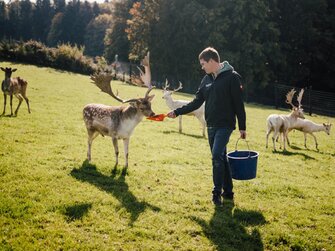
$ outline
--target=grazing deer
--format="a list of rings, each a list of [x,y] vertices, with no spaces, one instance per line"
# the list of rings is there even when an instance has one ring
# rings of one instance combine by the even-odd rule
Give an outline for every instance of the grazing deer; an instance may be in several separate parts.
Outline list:
[[[172,90],[168,90],[169,86],[167,79],[164,87],[163,90],[163,97],[161,98],[165,99],[167,106],[172,110],[174,110],[183,106],[189,103],[191,101],[181,100],[173,100],[172,95],[173,93],[178,91],[182,89],[183,87],[181,82],[179,82],[179,87],[176,89]],[[206,122],[204,116],[204,103],[201,107],[194,111],[190,113],[186,114],[187,115],[195,116],[200,122],[202,126],[202,133],[203,137],[206,137],[205,133],[206,127]],[[182,133],[182,116],[179,116],[179,133]]]
[[[293,128],[295,123],[296,123],[298,118],[300,118],[304,119],[303,108],[302,110],[301,102],[304,91],[302,88],[297,98],[299,105],[298,107],[294,106],[292,102],[293,97],[296,91],[293,88],[291,91],[286,94],[286,103],[291,105],[292,106],[292,110],[290,114],[288,115],[282,115],[272,114],[267,118],[267,122],[266,145],[266,149],[268,146],[268,139],[269,135],[273,130],[274,132],[272,139],[273,143],[274,151],[276,151],[275,142],[277,138],[280,134],[281,132],[283,135],[283,149],[286,150],[286,145],[285,145],[287,137],[288,131],[289,133],[290,128]]]
[[[307,138],[307,134],[310,134],[314,139],[316,150],[320,150],[318,148],[318,144],[316,136],[312,133],[316,132],[323,131],[327,133],[327,135],[330,135],[330,131],[332,124],[330,123],[317,124],[312,121],[305,119],[301,119],[299,117],[293,127],[289,129],[289,132],[294,129],[298,130],[304,133],[304,145],[306,149],[307,147],[306,142]],[[287,135],[287,140],[289,143],[288,139],[288,136]]]
[[[89,104],[84,107],[83,112],[83,117],[88,133],[88,146],[87,157],[88,161],[91,161],[91,150],[92,142],[99,134],[103,136],[111,136],[115,152],[115,157],[116,159],[115,168],[118,164],[118,157],[119,153],[118,144],[118,139],[123,139],[125,156],[125,168],[128,168],[128,152],[130,136],[135,128],[142,120],[145,115],[147,117],[156,115],[151,108],[151,102],[154,97],[154,95],[149,96],[150,91],[154,88],[153,86],[149,87],[144,97],[145,98],[137,98],[125,100],[114,94],[111,87],[110,82],[113,78],[113,75],[96,74],[90,77],[92,78],[94,84],[104,92],[108,94],[121,103],[129,103],[129,106],[109,106],[101,104]],[[150,72],[146,72],[146,82],[146,86],[151,80]]]
[[[24,98],[26,102],[28,107],[28,112],[31,113],[29,104],[29,100],[26,95],[26,91],[28,83],[26,81],[19,77],[13,78],[11,78],[12,73],[16,71],[18,69],[14,69],[6,67],[7,68],[0,67],[3,72],[4,70],[5,74],[5,78],[2,82],[2,91],[4,94],[4,107],[2,115],[6,114],[5,113],[6,107],[7,95],[11,96],[10,97],[10,100],[11,116],[13,115],[13,111],[12,106],[13,95],[14,95],[19,99],[19,103],[15,111],[15,116],[17,116],[17,114],[23,100]]]

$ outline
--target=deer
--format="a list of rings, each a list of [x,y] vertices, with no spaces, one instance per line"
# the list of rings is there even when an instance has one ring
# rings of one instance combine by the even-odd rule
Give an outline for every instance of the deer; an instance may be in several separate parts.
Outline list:
[[[165,85],[163,88],[163,94],[162,98],[166,100],[165,101],[168,107],[172,110],[174,110],[183,106],[189,103],[191,101],[181,100],[175,100],[172,98],[172,94],[182,89],[183,87],[181,82],[179,82],[179,86],[176,89],[172,90],[167,89],[170,87],[167,80],[166,79]],[[202,135],[205,139],[206,135],[205,133],[206,127],[206,122],[204,116],[204,105],[205,107],[204,103],[201,107],[194,111],[185,115],[194,116],[198,119],[202,126]],[[179,133],[182,133],[182,116],[179,116]]]
[[[324,123],[320,124],[314,123],[314,122],[307,119],[302,119],[298,118],[296,122],[289,130],[289,132],[294,129],[295,129],[304,133],[304,145],[307,150],[306,140],[307,142],[307,134],[310,134],[314,139],[316,150],[319,151],[318,146],[317,138],[316,137],[313,133],[316,132],[324,131],[327,135],[330,135],[330,132],[332,124],[330,123]],[[288,136],[287,134],[286,140],[289,142]]]
[[[116,100],[123,104],[127,104],[129,105],[112,106],[101,104],[87,104],[83,110],[83,119],[85,123],[88,135],[88,141],[87,160],[91,162],[91,149],[93,140],[99,135],[111,137],[114,149],[116,162],[114,167],[118,167],[118,154],[119,156],[118,140],[123,140],[125,157],[125,168],[128,168],[129,146],[130,138],[136,126],[141,122],[144,117],[149,117],[155,115],[151,107],[151,102],[155,95],[148,95],[154,87],[151,84],[151,76],[150,72],[144,72],[145,86],[149,86],[145,94],[144,98],[123,99],[113,92],[111,85],[112,75],[102,73],[98,74],[94,74],[90,77],[94,84],[103,92],[108,94]],[[145,63],[149,64],[149,54],[147,54],[146,61]]]
[[[18,112],[19,109],[24,98],[25,100],[28,108],[28,112],[31,113],[29,104],[29,100],[27,96],[26,97],[26,93],[28,82],[23,79],[19,77],[11,78],[12,73],[16,71],[18,69],[13,69],[9,67],[4,68],[0,67],[1,70],[5,72],[5,78],[2,82],[2,84],[1,88],[4,95],[4,106],[2,115],[4,115],[6,111],[7,95],[11,96],[10,97],[10,101],[11,115],[9,116],[13,116],[13,110],[12,105],[13,95],[14,95],[19,99],[19,103],[15,111],[15,116],[17,116]]]
[[[267,119],[267,123],[266,144],[266,148],[268,148],[268,139],[269,135],[272,131],[274,132],[272,137],[274,152],[276,149],[275,142],[278,136],[282,133],[283,135],[283,150],[286,151],[286,143],[287,135],[290,129],[293,128],[298,118],[305,119],[301,103],[302,97],[303,97],[304,89],[301,90],[297,98],[298,104],[299,104],[297,108],[292,102],[292,100],[296,91],[293,89],[286,94],[286,103],[291,105],[292,109],[290,114],[286,115],[282,115],[274,114],[269,115]]]

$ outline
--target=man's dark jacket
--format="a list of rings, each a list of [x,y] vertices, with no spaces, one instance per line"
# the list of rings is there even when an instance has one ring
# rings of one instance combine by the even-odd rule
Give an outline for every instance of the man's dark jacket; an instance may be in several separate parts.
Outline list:
[[[202,80],[199,88],[193,101],[186,105],[175,110],[174,112],[176,116],[186,114],[199,108],[205,100],[205,119],[207,123],[207,127],[221,127],[235,129],[236,119],[237,116],[238,122],[239,130],[246,130],[246,117],[242,94],[242,86],[240,80],[240,75],[236,72],[232,70],[220,72],[214,80],[213,74],[207,74]]]

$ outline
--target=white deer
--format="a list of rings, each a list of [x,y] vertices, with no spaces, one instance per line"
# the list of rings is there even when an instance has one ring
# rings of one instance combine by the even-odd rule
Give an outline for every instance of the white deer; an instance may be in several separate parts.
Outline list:
[[[11,116],[13,115],[13,111],[12,106],[13,95],[14,95],[19,99],[19,103],[15,111],[15,116],[17,116],[17,114],[23,100],[24,98],[27,104],[29,114],[30,112],[29,100],[26,94],[26,93],[28,82],[23,79],[19,77],[13,78],[11,78],[12,73],[16,71],[18,69],[14,69],[6,67],[7,68],[0,67],[1,70],[5,72],[5,78],[2,82],[2,86],[1,86],[3,94],[4,94],[4,106],[2,115],[4,115],[6,110],[6,106],[7,96],[8,94],[10,97],[10,102]]]
[[[286,150],[286,143],[287,135],[290,129],[294,126],[297,121],[298,117],[304,119],[303,110],[301,105],[301,101],[304,91],[302,88],[297,98],[299,105],[298,107],[297,107],[293,105],[292,100],[294,95],[296,91],[293,88],[291,91],[286,94],[286,103],[291,105],[292,106],[292,110],[290,114],[288,115],[284,115],[272,114],[268,116],[267,121],[266,145],[267,148],[268,146],[268,139],[269,135],[273,130],[274,132],[272,139],[273,143],[274,151],[276,151],[275,142],[277,138],[282,132],[283,136],[283,149]]]
[[[118,157],[119,153],[118,144],[118,140],[122,139],[124,144],[125,160],[125,168],[128,168],[128,152],[130,136],[131,136],[135,128],[142,120],[145,115],[147,117],[156,115],[151,108],[151,102],[154,97],[154,95],[149,96],[150,91],[154,88],[153,86],[149,87],[144,97],[145,98],[137,98],[125,100],[114,94],[111,87],[110,82],[114,77],[111,75],[103,74],[95,75],[91,76],[93,83],[99,87],[104,92],[108,94],[121,103],[129,103],[129,106],[109,106],[101,104],[89,104],[84,107],[83,112],[83,117],[88,133],[88,146],[87,157],[88,161],[91,161],[91,148],[93,140],[99,135],[106,136],[111,136],[115,152],[115,157],[116,159],[115,168],[118,164]],[[146,72],[146,81],[145,85],[148,86],[151,79],[150,73]],[[148,62],[149,64],[149,57],[147,57]]]
[[[189,103],[191,101],[181,100],[175,100],[172,98],[172,94],[182,89],[182,84],[183,83],[179,82],[179,87],[173,90],[168,90],[169,86],[167,79],[164,87],[163,90],[163,97],[161,98],[165,99],[167,106],[172,110],[174,110],[183,106]],[[206,138],[205,132],[206,126],[206,122],[204,116],[204,103],[201,107],[196,110],[195,110],[190,113],[186,114],[187,115],[194,116],[198,119],[201,124],[202,128],[202,136]],[[179,132],[182,133],[182,116],[179,116]]]
[[[330,123],[326,123],[318,124],[306,119],[302,119],[298,118],[296,122],[293,126],[293,127],[288,130],[290,131],[294,129],[298,130],[304,133],[304,145],[306,149],[307,147],[306,143],[307,139],[307,134],[310,134],[314,139],[315,145],[317,150],[319,150],[318,148],[318,144],[316,136],[312,133],[317,132],[324,131],[328,135],[330,135],[330,131],[332,124]],[[288,136],[286,137],[287,141],[289,142]]]

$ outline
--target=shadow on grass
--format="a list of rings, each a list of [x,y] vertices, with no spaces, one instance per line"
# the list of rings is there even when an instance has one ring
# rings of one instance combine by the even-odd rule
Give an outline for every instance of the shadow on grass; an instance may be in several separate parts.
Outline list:
[[[192,219],[200,225],[208,239],[216,246],[216,250],[222,251],[229,250],[264,250],[264,249],[260,234],[257,229],[253,229],[249,233],[246,228],[264,224],[266,223],[264,216],[260,212],[243,210],[234,207],[234,203],[224,201],[224,205],[221,207],[216,207],[213,215],[209,222],[206,221],[197,217],[192,217]]]
[[[169,130],[165,130],[164,132],[163,130],[163,134],[173,134],[171,133],[183,135],[199,139],[207,139],[205,138],[201,135],[197,135],[185,133],[181,132],[183,133],[180,133],[176,131]]]
[[[287,156],[297,156],[299,155],[305,158],[305,160],[315,160],[315,158],[308,155],[304,153],[296,152],[292,152],[285,150],[287,151],[273,151],[275,150],[271,151],[275,154],[277,154]]]
[[[80,204],[78,204],[71,206],[66,207],[65,210],[64,214],[67,218],[68,221],[73,221],[82,219],[88,212],[88,211],[92,206],[92,204],[84,203]]]
[[[148,208],[154,211],[159,211],[161,209],[146,202],[140,202],[133,194],[130,190],[125,178],[127,170],[124,168],[120,173],[116,167],[112,172],[111,176],[104,175],[98,171],[95,165],[90,165],[86,159],[79,169],[74,168],[71,172],[71,175],[80,181],[87,182],[94,185],[100,189],[112,194],[115,198],[119,200],[120,204],[130,213],[130,220],[129,225],[131,225],[136,221],[140,214]],[[118,173],[120,175],[117,177]]]

